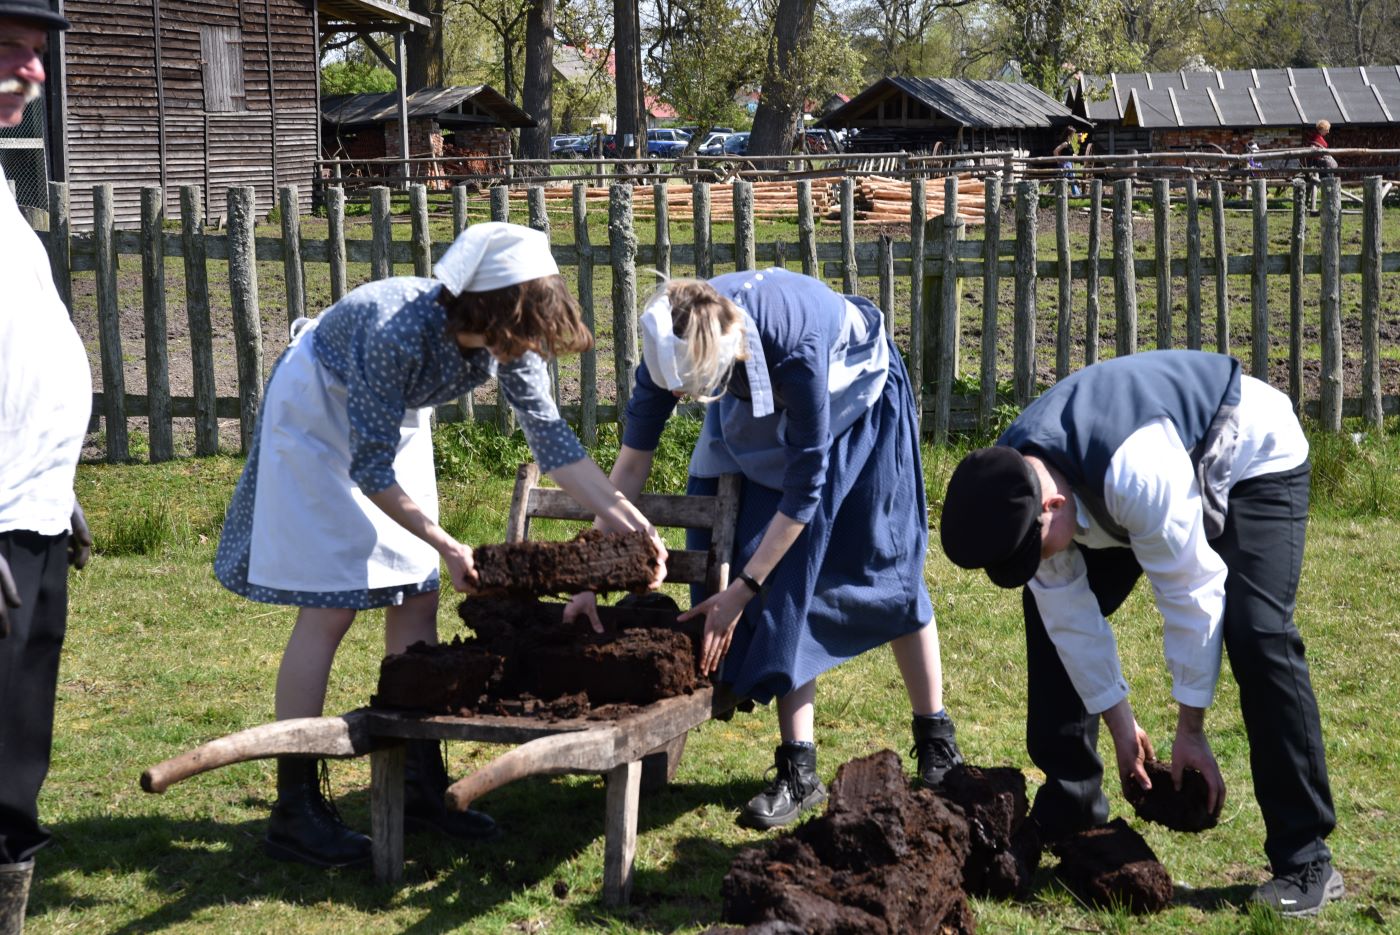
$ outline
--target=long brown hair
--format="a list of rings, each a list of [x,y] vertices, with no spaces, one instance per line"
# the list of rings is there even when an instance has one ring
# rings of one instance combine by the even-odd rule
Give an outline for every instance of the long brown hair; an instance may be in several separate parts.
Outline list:
[[[470,292],[454,295],[444,287],[437,300],[446,308],[448,334],[452,337],[464,333],[482,334],[488,346],[508,359],[513,359],[531,349],[547,357],[584,351],[593,347],[593,337],[582,321],[580,306],[568,289],[562,276],[555,274],[484,292]]]

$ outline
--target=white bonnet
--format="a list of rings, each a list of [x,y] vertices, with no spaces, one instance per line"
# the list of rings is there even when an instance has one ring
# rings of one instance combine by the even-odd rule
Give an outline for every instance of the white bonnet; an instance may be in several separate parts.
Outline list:
[[[524,226],[502,222],[484,222],[469,227],[460,234],[433,268],[434,275],[454,295],[470,292],[484,292],[559,273],[559,269],[551,253],[548,234]]]

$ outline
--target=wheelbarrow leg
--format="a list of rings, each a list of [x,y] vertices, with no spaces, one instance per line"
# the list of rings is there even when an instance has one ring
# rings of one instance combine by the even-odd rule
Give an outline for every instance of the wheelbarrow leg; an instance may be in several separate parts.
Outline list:
[[[405,746],[401,743],[371,751],[371,813],[373,870],[378,882],[396,886],[402,881],[404,865],[403,839],[404,835],[404,788]]]
[[[632,885],[636,844],[639,794],[642,769],[640,761],[634,761],[616,767],[606,773],[606,816],[603,900],[606,905],[616,906],[628,904]]]

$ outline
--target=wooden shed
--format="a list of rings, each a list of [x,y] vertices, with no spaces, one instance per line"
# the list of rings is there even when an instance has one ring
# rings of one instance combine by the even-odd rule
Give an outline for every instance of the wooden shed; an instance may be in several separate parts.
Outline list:
[[[258,212],[271,210],[278,186],[297,184],[303,209],[310,206],[319,152],[319,37],[342,30],[394,30],[428,22],[383,0],[64,0],[63,9],[73,28],[55,36],[50,50],[45,104],[32,105],[42,113],[46,177],[70,182],[73,222],[81,227],[92,223],[92,186],[106,181],[114,185],[118,226],[132,226],[140,220],[140,187],[164,185],[168,218],[179,218],[179,186],[194,184],[203,189],[206,217],[224,213],[227,188],[238,184],[255,186]],[[24,202],[45,208],[44,178],[28,179]]]

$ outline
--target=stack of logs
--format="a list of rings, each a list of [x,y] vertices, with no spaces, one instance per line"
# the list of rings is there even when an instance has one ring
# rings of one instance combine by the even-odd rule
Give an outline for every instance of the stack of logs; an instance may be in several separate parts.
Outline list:
[[[879,176],[857,178],[854,196],[857,224],[870,224],[908,223],[910,219],[911,182]],[[985,191],[982,179],[967,175],[959,175],[958,186],[957,215],[968,223],[982,223],[985,211]],[[944,180],[940,178],[926,180],[925,187],[926,217],[931,218],[944,214]],[[827,222],[839,222],[841,213],[838,185],[833,190],[833,202],[826,216]]]
[[[796,182],[758,181],[753,183],[754,217],[759,220],[796,217],[798,213],[798,191]],[[689,222],[693,220],[693,188],[687,184],[671,184],[666,187],[667,216],[672,220]],[[726,223],[733,221],[733,183],[717,183],[710,185],[710,215],[712,222]],[[634,216],[641,218],[655,217],[655,197],[652,185],[638,185],[633,187],[632,195]],[[572,190],[566,187],[546,186],[545,191],[546,203],[550,211],[567,212],[572,201]],[[813,214],[819,216],[831,210],[833,198],[839,212],[839,188],[834,194],[819,186],[812,186]],[[587,187],[585,191],[590,210],[606,211],[610,191],[604,187]],[[512,198],[525,199],[524,189],[512,189]]]

